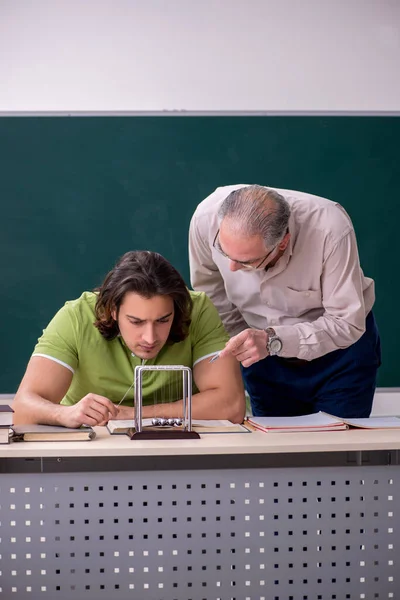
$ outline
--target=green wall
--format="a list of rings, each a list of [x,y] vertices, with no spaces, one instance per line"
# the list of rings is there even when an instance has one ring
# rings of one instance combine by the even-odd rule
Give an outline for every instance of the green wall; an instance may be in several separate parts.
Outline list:
[[[129,249],[151,249],[162,253],[179,269],[188,281],[187,232],[190,217],[197,204],[217,186],[241,182],[261,184],[310,192],[341,202],[352,217],[358,238],[361,261],[365,273],[376,280],[377,298],[375,312],[382,336],[383,360],[379,380],[379,386],[399,386],[397,301],[400,297],[399,233],[400,117],[270,117],[266,116],[210,117],[109,117],[0,117],[0,191],[1,213],[0,252],[2,291],[0,297],[2,319],[0,393],[15,392],[35,342],[49,319],[64,302],[97,285],[119,256]]]

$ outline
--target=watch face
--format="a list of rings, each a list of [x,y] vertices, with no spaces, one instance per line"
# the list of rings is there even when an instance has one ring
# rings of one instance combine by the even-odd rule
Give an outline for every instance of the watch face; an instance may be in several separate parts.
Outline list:
[[[280,339],[272,339],[270,343],[270,352],[273,353],[278,353],[282,348],[282,343]]]

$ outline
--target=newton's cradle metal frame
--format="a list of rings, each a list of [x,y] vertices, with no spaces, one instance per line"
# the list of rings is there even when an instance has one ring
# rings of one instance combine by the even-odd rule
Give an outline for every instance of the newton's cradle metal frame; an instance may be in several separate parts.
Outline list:
[[[135,368],[135,392],[134,397],[135,419],[135,431],[131,437],[132,440],[155,439],[196,439],[200,438],[199,434],[192,430],[192,372],[190,368],[182,365],[140,365]],[[152,427],[143,427],[142,407],[143,407],[143,392],[142,388],[143,378],[143,373],[149,371],[182,371],[183,400],[183,406],[182,425],[179,427],[165,428],[161,425],[156,425]]]

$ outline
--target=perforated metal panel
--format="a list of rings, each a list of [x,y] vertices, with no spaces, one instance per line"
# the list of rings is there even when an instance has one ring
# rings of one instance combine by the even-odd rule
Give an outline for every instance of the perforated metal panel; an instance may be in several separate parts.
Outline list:
[[[400,598],[400,583],[398,574],[400,471],[398,466],[353,467],[222,470],[31,474],[5,474],[0,477],[1,565],[0,600],[34,599],[197,600],[327,600]]]

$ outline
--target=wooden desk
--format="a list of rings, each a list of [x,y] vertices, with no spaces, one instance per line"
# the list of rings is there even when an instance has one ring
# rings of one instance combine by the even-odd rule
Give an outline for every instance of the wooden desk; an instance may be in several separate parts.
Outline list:
[[[160,600],[273,600],[397,598],[400,586],[395,569],[399,548],[400,512],[396,508],[400,492],[400,431],[349,431],[306,434],[207,434],[201,440],[130,441],[127,436],[110,436],[104,428],[96,428],[98,438],[92,442],[18,443],[0,447],[0,490],[1,556],[0,600],[11,599]]]

